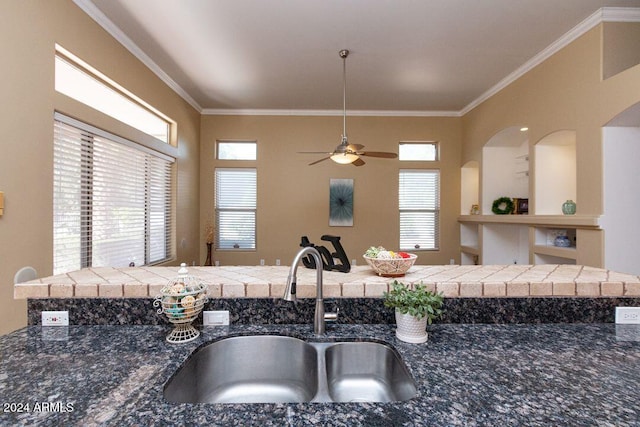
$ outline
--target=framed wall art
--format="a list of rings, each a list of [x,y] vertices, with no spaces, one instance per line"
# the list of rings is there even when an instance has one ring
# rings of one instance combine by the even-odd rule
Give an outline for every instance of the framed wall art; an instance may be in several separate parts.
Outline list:
[[[329,216],[329,226],[353,226],[353,205],[354,183],[354,179],[330,179],[329,204],[330,209]]]

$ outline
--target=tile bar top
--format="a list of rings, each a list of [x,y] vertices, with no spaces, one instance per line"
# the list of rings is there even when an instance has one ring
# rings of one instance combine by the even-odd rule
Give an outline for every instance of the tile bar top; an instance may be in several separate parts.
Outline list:
[[[405,276],[397,279],[406,284],[422,283],[431,289],[443,293],[447,297],[506,297],[625,297],[640,296],[640,276],[585,266],[544,264],[540,265],[414,265]],[[39,298],[154,298],[167,282],[177,276],[177,267],[127,267],[119,268],[105,267],[89,268],[14,285],[14,299]],[[209,267],[191,266],[188,273],[209,284],[209,296],[213,298],[269,298],[282,296],[289,270],[288,266],[231,266]],[[342,298],[381,297],[395,279],[377,276],[368,266],[354,266],[349,273],[325,271],[323,275],[325,297]],[[300,268],[298,272],[298,296],[304,298],[315,298],[315,270]]]

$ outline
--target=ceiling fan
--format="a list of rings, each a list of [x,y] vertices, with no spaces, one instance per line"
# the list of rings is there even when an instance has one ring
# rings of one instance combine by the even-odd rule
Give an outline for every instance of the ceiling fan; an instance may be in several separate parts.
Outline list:
[[[348,144],[346,128],[346,59],[349,54],[349,50],[344,49],[339,51],[339,55],[343,60],[343,130],[341,143],[331,152],[299,152],[307,154],[326,154],[327,156],[308,164],[314,165],[323,161],[330,159],[339,164],[347,164],[351,163],[355,166],[361,166],[365,164],[361,157],[365,156],[383,158],[398,158],[397,154],[392,152],[363,151],[364,146],[360,144]]]

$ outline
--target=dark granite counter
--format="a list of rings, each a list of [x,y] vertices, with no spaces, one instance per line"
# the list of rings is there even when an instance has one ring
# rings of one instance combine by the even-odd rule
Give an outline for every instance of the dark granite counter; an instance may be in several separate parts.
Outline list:
[[[164,342],[170,326],[77,326],[55,329],[30,326],[0,338],[0,425],[114,425],[229,425],[292,426],[315,425],[348,426],[498,426],[636,426],[640,424],[640,325],[591,324],[433,325],[426,344],[405,344],[394,338],[394,325],[328,325],[326,339],[359,338],[387,341],[398,350],[419,385],[419,396],[406,402],[378,403],[223,404],[170,404],[163,400],[163,385],[197,346],[228,335],[259,333],[273,333],[314,340],[311,325],[237,325],[229,327],[208,328],[193,342],[177,345]]]

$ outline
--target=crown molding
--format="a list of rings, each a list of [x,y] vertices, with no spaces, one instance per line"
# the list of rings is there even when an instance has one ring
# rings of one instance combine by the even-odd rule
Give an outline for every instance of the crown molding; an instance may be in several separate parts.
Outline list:
[[[202,112],[202,107],[179,85],[138,46],[117,26],[96,7],[91,0],[73,0],[75,4],[97,23],[145,65],[176,93],[199,112]]]
[[[602,12],[602,22],[640,22],[640,8],[611,7],[607,7],[600,9]]]
[[[343,116],[343,110],[298,110],[276,109],[204,109],[200,112],[204,115],[235,115],[258,116]],[[456,111],[421,111],[395,110],[347,110],[347,116],[378,117],[461,117],[460,113]]]
[[[616,8],[606,7],[598,10],[536,55],[520,67],[499,82],[462,109],[459,113],[463,116],[488,99],[499,92],[531,70],[593,28],[603,22],[640,22],[640,8]]]

